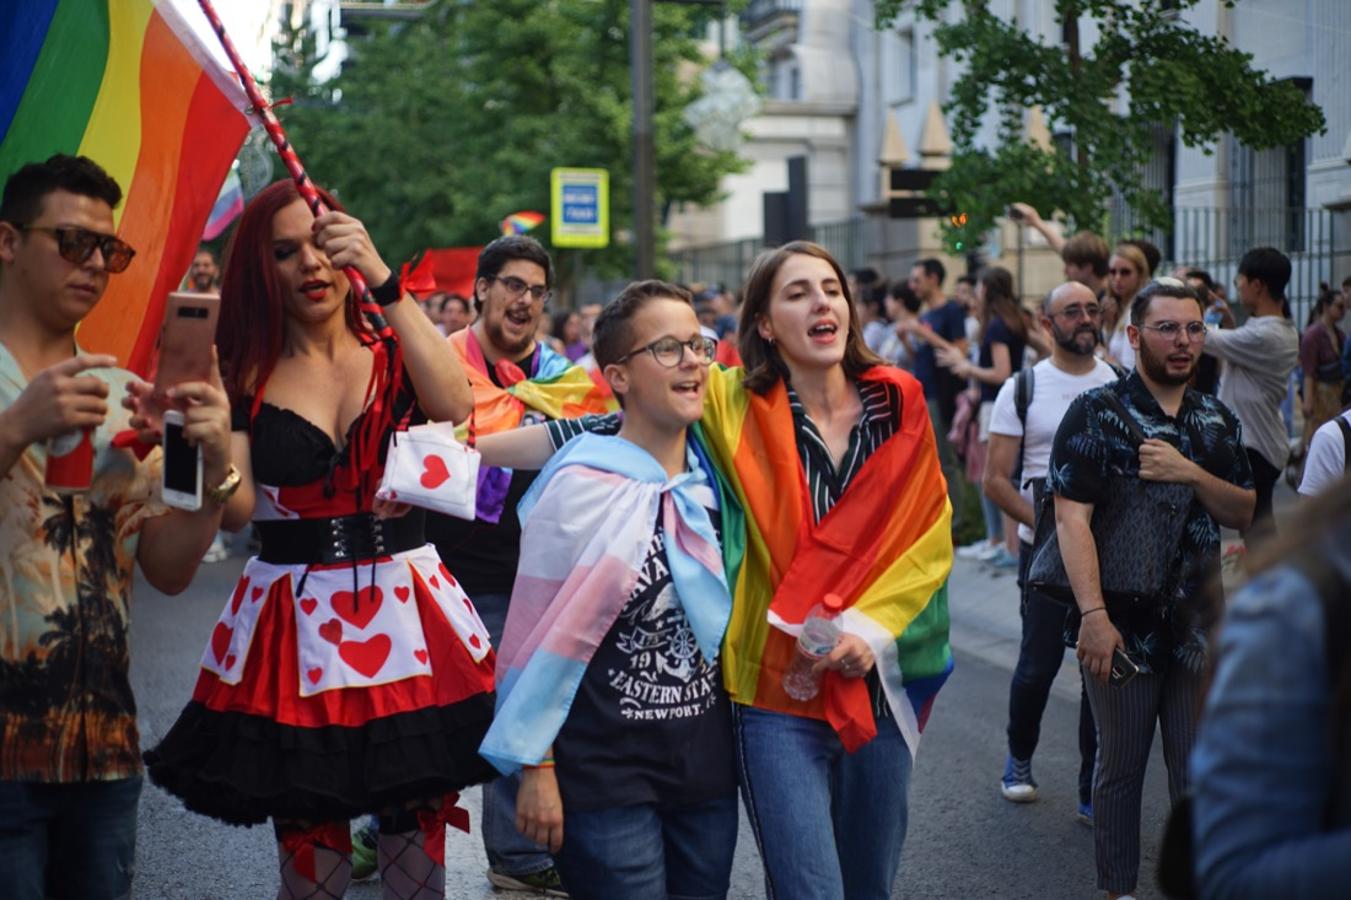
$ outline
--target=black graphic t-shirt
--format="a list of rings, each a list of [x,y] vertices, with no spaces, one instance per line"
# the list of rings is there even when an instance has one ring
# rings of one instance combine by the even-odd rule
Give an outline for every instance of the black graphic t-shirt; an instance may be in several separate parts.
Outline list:
[[[559,786],[565,808],[580,811],[649,803],[664,806],[692,805],[731,793],[735,788],[730,702],[723,689],[719,665],[706,663],[675,592],[659,522],[632,595],[591,660],[554,746]],[[710,509],[710,519],[718,525],[718,511]]]

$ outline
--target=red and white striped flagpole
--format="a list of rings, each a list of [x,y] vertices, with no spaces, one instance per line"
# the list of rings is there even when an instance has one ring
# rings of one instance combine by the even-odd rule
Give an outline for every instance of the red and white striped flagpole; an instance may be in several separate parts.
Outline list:
[[[277,150],[283,163],[294,180],[298,191],[316,218],[328,211],[324,202],[314,187],[272,108],[271,104],[266,100],[224,27],[210,0],[197,0],[220,41],[244,88],[254,113],[258,116]],[[342,269],[356,295],[359,306],[378,335],[383,338],[391,336],[392,331],[385,320],[380,306],[372,299],[369,288],[360,272],[350,265]]]

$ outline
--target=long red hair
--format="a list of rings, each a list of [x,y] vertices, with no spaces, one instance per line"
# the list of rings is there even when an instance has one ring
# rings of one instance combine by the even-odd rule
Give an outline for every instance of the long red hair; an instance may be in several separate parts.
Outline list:
[[[280,210],[301,198],[293,181],[288,179],[273,183],[258,193],[246,207],[227,249],[221,284],[221,302],[217,339],[223,380],[232,404],[237,406],[243,397],[251,395],[272,370],[281,355],[285,340],[285,303],[284,290],[278,278],[273,251],[273,219]],[[352,294],[348,295],[345,312],[346,324],[352,333],[367,340],[372,336]],[[342,205],[322,188],[316,188],[329,209],[343,211]]]

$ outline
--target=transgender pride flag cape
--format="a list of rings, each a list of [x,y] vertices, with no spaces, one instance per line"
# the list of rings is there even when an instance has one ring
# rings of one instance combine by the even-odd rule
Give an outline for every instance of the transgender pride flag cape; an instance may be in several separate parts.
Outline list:
[[[717,490],[723,527],[740,530],[740,510],[700,448],[690,442],[688,472],[671,479],[651,455],[625,439],[586,434],[568,443],[547,465],[518,506],[523,526],[520,563],[497,661],[497,713],[479,752],[505,775],[542,759],[562,726],[588,663],[633,593],[660,514],[674,589],[703,655],[710,662],[717,657],[731,609],[727,572],[736,572],[736,557],[725,560],[707,511],[690,489],[705,482]]]
[[[810,608],[830,591],[844,598],[843,630],[866,639],[873,651],[886,696],[912,754],[937,692],[951,672],[946,580],[952,565],[951,510],[921,387],[913,377],[892,367],[878,366],[861,376],[864,381],[886,381],[901,390],[901,427],[866,462],[835,507],[818,523],[814,523],[806,478],[795,445],[793,418],[782,382],[761,397],[742,387],[743,370],[713,368],[699,433],[745,510],[744,559],[735,582],[733,610],[724,645],[722,664],[726,688],[734,701],[769,710],[830,721],[848,750],[857,749],[877,734],[866,683],[828,671],[821,694],[807,703],[791,700],[781,688],[782,676],[794,657],[796,634]]]

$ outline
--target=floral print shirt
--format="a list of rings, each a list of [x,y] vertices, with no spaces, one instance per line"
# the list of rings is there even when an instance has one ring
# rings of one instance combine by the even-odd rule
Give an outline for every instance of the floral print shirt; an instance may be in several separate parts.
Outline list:
[[[1104,500],[1109,477],[1139,478],[1140,463],[1137,450],[1126,427],[1103,396],[1114,391],[1147,437],[1167,441],[1212,475],[1248,489],[1254,486],[1237,416],[1215,397],[1187,388],[1176,418],[1165,414],[1136,371],[1117,381],[1084,393],[1074,400],[1058,428],[1050,459],[1046,486],[1056,494],[1080,503],[1095,504]],[[1147,671],[1157,671],[1174,657],[1198,673],[1204,665],[1204,633],[1214,609],[1207,608],[1205,593],[1213,582],[1218,591],[1220,527],[1198,499],[1192,498],[1175,562],[1177,574],[1174,590],[1156,606],[1127,610],[1109,610],[1113,624],[1121,633],[1127,653]]]
[[[63,783],[133,777],[140,769],[136,708],[129,681],[128,634],[131,590],[139,532],[146,517],[166,511],[158,504],[159,451],[140,462],[132,452],[110,446],[111,437],[127,427],[129,415],[118,403],[132,374],[119,369],[95,369],[84,372],[104,380],[109,386],[109,416],[93,435],[95,457],[92,484],[88,492],[62,495],[45,488],[46,443],[31,445],[0,482],[0,780]],[[12,406],[29,382],[8,349],[0,344],[0,409]]]

